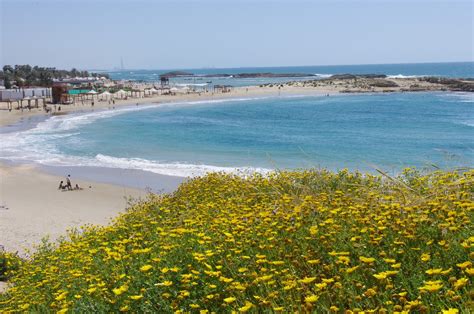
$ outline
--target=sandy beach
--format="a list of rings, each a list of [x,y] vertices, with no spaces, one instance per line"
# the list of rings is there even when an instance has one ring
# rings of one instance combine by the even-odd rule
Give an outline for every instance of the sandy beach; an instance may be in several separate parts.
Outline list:
[[[86,224],[107,224],[112,218],[125,209],[130,198],[137,199],[146,197],[147,191],[113,185],[72,179],[72,185],[78,184],[84,190],[70,191],[58,191],[58,183],[65,178],[44,173],[31,165],[11,166],[0,164],[0,244],[8,252],[18,252],[23,256],[47,235],[52,241],[65,234],[68,228],[77,227]]]

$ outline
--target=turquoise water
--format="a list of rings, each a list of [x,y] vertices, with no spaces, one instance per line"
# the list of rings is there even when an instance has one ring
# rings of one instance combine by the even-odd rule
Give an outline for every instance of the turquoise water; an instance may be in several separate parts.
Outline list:
[[[259,72],[282,73],[303,73],[317,75],[317,78],[324,78],[334,74],[350,73],[357,74],[385,74],[391,76],[436,76],[453,77],[474,78],[474,62],[457,62],[455,63],[430,63],[396,64],[358,65],[318,66],[268,67],[219,68],[197,69],[179,69],[181,70],[199,75],[212,74],[221,74],[254,73]],[[204,84],[207,82],[213,82],[210,84],[221,84],[239,86],[244,86],[257,85],[267,83],[275,83],[296,80],[305,80],[309,77],[301,78],[251,78],[245,79],[223,78],[211,78],[173,78],[170,83],[181,84]],[[111,78],[119,80],[122,79],[144,81],[155,81],[159,80],[159,75],[172,70],[121,70],[119,71],[109,71]]]
[[[325,167],[334,170],[344,168],[373,171],[374,167],[395,173],[406,166],[452,168],[474,165],[474,99],[472,93],[397,93],[387,94],[289,97],[174,104],[134,107],[84,114],[55,117],[38,124],[35,128],[13,134],[0,134],[3,145],[0,158],[30,160],[49,165],[83,165],[146,170],[157,173],[184,176],[201,174],[211,170],[259,169]]]

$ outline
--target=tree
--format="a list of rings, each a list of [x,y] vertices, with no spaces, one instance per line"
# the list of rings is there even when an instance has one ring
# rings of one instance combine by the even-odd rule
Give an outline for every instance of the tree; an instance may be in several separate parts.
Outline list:
[[[86,71],[80,71],[73,67],[70,71],[66,70],[60,70],[53,67],[44,67],[25,65],[16,65],[13,67],[10,65],[5,65],[2,72],[0,72],[1,77],[4,79],[6,88],[11,88],[13,82],[15,81],[18,86],[30,86],[34,85],[43,86],[51,86],[53,82],[53,79],[60,79],[70,77],[75,77],[104,76],[108,78],[107,74],[100,75],[96,73],[89,73]]]

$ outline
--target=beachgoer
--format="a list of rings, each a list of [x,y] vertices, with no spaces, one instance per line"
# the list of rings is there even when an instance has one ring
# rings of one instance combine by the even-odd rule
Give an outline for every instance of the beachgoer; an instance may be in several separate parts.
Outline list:
[[[79,187],[79,186],[77,183],[74,188],[74,190],[83,190],[83,188]]]
[[[70,175],[69,173],[66,179],[66,184],[67,182],[66,186],[68,190],[72,190],[72,185],[70,179]]]
[[[58,189],[59,190],[63,190],[65,187],[63,184],[64,181],[60,181],[60,183]]]

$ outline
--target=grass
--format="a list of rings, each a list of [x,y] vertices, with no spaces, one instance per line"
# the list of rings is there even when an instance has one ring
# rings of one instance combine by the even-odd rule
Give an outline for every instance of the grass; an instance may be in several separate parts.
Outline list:
[[[172,194],[160,196],[151,194],[147,201],[135,204],[106,227],[88,226],[72,231],[57,245],[45,243],[30,259],[22,261],[10,255],[8,260],[18,266],[6,272],[12,287],[0,297],[0,312],[28,311],[35,312],[197,312],[328,312],[345,313],[374,311],[378,313],[413,312],[447,313],[468,312],[472,307],[473,246],[474,171],[456,172],[439,171],[424,175],[412,169],[407,169],[396,179],[344,171],[336,173],[325,171],[283,172],[266,177],[257,175],[247,178],[222,174],[212,174],[189,181]]]

